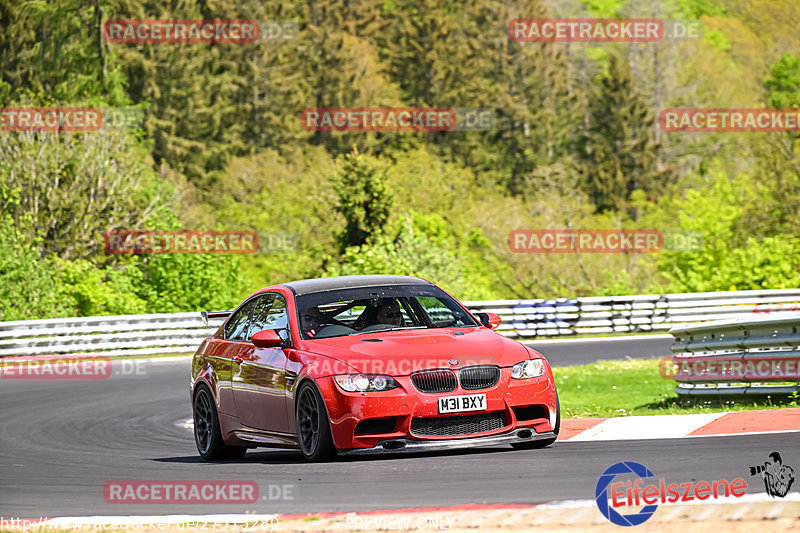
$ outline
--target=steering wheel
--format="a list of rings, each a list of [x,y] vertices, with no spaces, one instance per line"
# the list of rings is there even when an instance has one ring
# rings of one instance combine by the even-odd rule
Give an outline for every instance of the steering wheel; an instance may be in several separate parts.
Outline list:
[[[320,328],[314,336],[314,339],[324,338],[340,336],[344,336],[357,331],[352,328],[343,325],[333,324],[328,324],[324,325],[321,325]]]
[[[377,324],[373,324],[363,328],[358,332],[381,331],[387,331],[391,330],[395,328],[402,328],[403,326],[392,324],[388,324],[381,323]]]

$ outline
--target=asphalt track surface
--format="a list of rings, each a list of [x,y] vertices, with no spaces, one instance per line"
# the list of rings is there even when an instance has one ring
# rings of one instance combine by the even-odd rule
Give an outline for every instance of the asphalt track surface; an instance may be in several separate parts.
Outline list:
[[[571,339],[560,339],[533,341],[524,341],[525,344],[545,355],[552,366],[584,365],[600,360],[615,360],[659,358],[673,355],[670,349],[673,339],[672,335],[638,335],[640,336]]]
[[[340,459],[326,464],[307,464],[297,452],[262,449],[249,452],[243,460],[208,464],[198,457],[190,430],[175,424],[190,418],[188,360],[161,360],[141,361],[134,370],[115,360],[112,375],[106,379],[83,380],[47,379],[0,379],[0,516],[6,519],[66,516],[254,513],[298,513],[371,510],[478,503],[533,503],[573,499],[593,499],[596,481],[604,469],[619,460],[639,461],[670,482],[742,477],[749,481],[748,492],[764,492],[760,479],[749,477],[748,466],[763,463],[771,451],[780,451],[785,464],[800,468],[800,433],[791,433],[664,440],[597,442],[559,442],[546,449],[520,451],[499,447],[433,454]],[[259,501],[251,504],[224,505],[107,504],[102,491],[107,482],[116,480],[248,480],[259,484]],[[288,498],[277,497],[273,487],[289,486]]]

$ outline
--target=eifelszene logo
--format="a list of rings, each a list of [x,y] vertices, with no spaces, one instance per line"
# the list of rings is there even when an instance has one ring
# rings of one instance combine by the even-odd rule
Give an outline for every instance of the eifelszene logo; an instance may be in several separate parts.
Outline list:
[[[785,497],[790,489],[795,478],[794,469],[790,466],[782,464],[781,456],[779,452],[772,452],[769,456],[769,460],[760,465],[750,467],[750,476],[759,475],[764,481],[765,487],[767,494],[773,497]]]
[[[645,485],[645,478],[655,478],[655,474],[642,464],[630,461],[616,463],[605,470],[597,481],[595,494],[597,506],[602,514],[614,524],[622,526],[634,526],[646,522],[658,508],[658,503],[680,503],[697,500],[715,499],[723,497],[743,497],[748,485],[743,478],[736,478],[731,481],[720,479],[712,482],[701,480],[696,482],[674,483],[667,483],[664,477],[652,480],[658,483]],[[621,514],[616,508],[637,506],[645,504],[637,513]],[[616,476],[634,476],[633,480],[613,482]]]
[[[640,476],[637,482],[644,478],[654,477],[654,473],[642,464],[634,462],[618,462],[605,470],[598,480],[596,486],[596,502],[601,513],[614,524],[622,526],[632,526],[640,524],[649,519],[658,507],[656,504],[648,505],[637,513],[622,515],[609,505],[608,487],[617,475],[626,474],[634,474]],[[612,506],[616,506],[616,499],[612,499]],[[612,494],[616,495],[616,491],[612,489]]]

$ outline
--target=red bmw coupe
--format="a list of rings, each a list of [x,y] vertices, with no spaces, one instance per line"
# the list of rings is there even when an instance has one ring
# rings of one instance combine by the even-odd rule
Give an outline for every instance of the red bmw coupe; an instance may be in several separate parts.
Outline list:
[[[216,333],[202,342],[193,359],[190,395],[193,407],[195,442],[203,459],[241,458],[249,447],[298,448],[309,461],[326,459],[338,454],[365,454],[508,444],[518,448],[549,446],[557,439],[560,423],[560,407],[551,369],[542,354],[492,331],[501,321],[494,313],[472,313],[435,284],[413,276],[341,276],[298,281],[268,287],[255,292],[233,311],[204,312],[203,317],[227,317]]]

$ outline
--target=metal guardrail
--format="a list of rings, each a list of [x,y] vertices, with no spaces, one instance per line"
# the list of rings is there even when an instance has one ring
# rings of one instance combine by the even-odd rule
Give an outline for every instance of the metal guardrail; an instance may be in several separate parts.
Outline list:
[[[502,323],[497,330],[504,335],[515,338],[585,334],[639,333],[667,330],[677,324],[707,321],[766,314],[788,310],[800,310],[800,289],[783,290],[756,290],[721,292],[575,298],[568,299],[509,300],[464,302],[467,307],[476,311],[491,312],[501,315]]]
[[[165,354],[194,352],[202,341],[215,332],[223,320],[212,319],[205,325],[199,312],[184,313],[70,318],[26,321],[0,322],[0,357],[61,354],[92,354],[108,356]]]
[[[784,394],[800,391],[800,312],[780,312],[770,316],[758,316],[675,326],[670,331],[675,339],[672,350],[676,355],[672,358],[674,375],[677,385],[674,392],[683,395],[733,395],[756,394]]]
[[[742,317],[752,317],[789,309],[800,309],[800,289],[786,290],[742,291],[702,293],[520,300],[479,301],[463,302],[474,312],[494,312],[503,319],[497,331],[503,335],[521,340],[529,340],[533,338],[587,334],[639,333],[665,331],[677,324]],[[0,322],[0,357],[11,356],[67,354],[139,355],[194,352],[202,340],[214,332],[224,319],[212,315],[207,326],[198,312],[169,314],[133,315]]]

